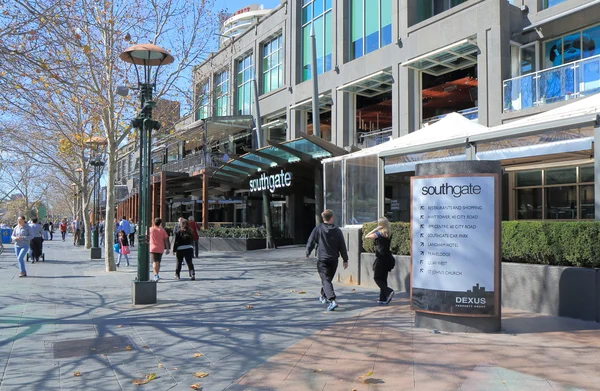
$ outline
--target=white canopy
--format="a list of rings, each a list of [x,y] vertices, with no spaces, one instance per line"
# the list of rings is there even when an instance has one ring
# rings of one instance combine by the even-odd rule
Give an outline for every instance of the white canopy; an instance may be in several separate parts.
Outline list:
[[[404,153],[409,153],[414,150],[418,149],[423,150],[435,148],[436,144],[442,142],[449,145],[453,144],[458,145],[464,144],[469,137],[487,132],[489,128],[467,119],[458,113],[450,113],[434,124],[422,128],[412,133],[369,148],[346,155],[323,160],[323,163],[372,155],[387,156]]]

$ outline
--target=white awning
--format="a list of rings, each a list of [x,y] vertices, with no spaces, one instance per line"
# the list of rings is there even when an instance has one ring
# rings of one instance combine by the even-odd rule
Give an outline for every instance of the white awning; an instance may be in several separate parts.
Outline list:
[[[401,65],[435,76],[439,76],[457,70],[466,68],[477,64],[477,56],[479,49],[475,40],[468,38],[452,44],[406,61]]]
[[[593,137],[586,137],[586,138],[566,140],[525,146],[486,151],[476,153],[476,160],[500,160],[539,156],[563,153],[575,152],[589,150],[592,148],[593,141]]]
[[[428,163],[443,162],[458,161],[462,161],[466,160],[466,155],[465,154],[461,155],[458,155],[426,160],[420,161],[413,161],[401,163],[390,164],[386,164],[384,168],[385,175],[386,174],[401,173],[406,172],[415,171],[416,164]]]
[[[346,84],[337,88],[337,91],[348,92],[367,97],[372,97],[391,91],[394,80],[392,76],[391,67]]]
[[[333,103],[331,96],[331,92],[326,92],[328,93],[320,94],[318,97],[319,102],[318,102],[321,113],[331,111],[331,106]],[[290,106],[290,110],[296,110],[303,111],[312,112],[312,97]]]

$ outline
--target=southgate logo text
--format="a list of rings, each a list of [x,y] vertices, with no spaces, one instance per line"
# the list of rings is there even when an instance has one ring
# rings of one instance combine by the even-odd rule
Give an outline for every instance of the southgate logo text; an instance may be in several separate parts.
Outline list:
[[[250,192],[265,190],[269,190],[272,194],[277,188],[290,187],[292,182],[292,174],[288,172],[285,174],[283,170],[278,174],[268,175],[264,172],[259,179],[251,179],[249,183],[250,187]]]
[[[472,184],[466,185],[451,185],[447,183],[437,186],[426,186],[422,187],[422,195],[451,195],[455,197],[455,198],[459,198],[463,195],[477,195],[481,194],[481,186]]]

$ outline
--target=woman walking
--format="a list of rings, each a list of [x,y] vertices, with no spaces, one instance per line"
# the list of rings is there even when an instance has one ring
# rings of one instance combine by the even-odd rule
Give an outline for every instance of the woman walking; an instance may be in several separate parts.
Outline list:
[[[187,220],[181,218],[179,230],[176,234],[173,247],[173,253],[176,255],[177,261],[175,276],[177,280],[179,280],[182,266],[182,260],[185,259],[189,270],[190,280],[195,280],[195,272],[192,259],[194,255],[193,236]]]
[[[365,235],[365,239],[371,239],[375,241],[375,262],[373,267],[374,273],[374,280],[380,289],[379,304],[388,304],[392,299],[394,295],[394,291],[388,286],[387,281],[388,274],[393,268],[395,264],[395,260],[390,250],[391,236],[388,219],[382,216],[378,221],[378,226],[369,233]]]
[[[14,242],[15,254],[17,258],[18,264],[20,271],[19,277],[26,277],[27,275],[25,264],[25,257],[29,250],[29,244],[33,237],[31,233],[31,228],[26,224],[26,220],[24,216],[19,216],[17,224],[13,230],[12,235],[12,241]]]
[[[128,244],[128,241],[126,233],[122,230],[120,230],[118,234],[119,252],[119,256],[116,265],[118,268],[120,265],[121,259],[124,254],[126,261],[126,266],[130,266],[128,255],[130,252]]]
[[[169,254],[169,238],[167,232],[161,227],[162,219],[158,218],[154,218],[154,226],[150,228],[149,232],[150,252],[150,258],[153,266],[154,276],[154,281],[158,281],[160,278],[159,274],[160,270],[160,265],[163,253]]]
[[[63,219],[61,223],[59,225],[59,230],[61,234],[62,240],[64,242],[65,242],[67,230],[67,223],[66,219]]]

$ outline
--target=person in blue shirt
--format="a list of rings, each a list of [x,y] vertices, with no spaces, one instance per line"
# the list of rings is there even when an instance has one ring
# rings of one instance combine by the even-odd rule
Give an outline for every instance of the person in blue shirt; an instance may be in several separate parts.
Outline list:
[[[119,224],[119,230],[124,232],[127,237],[131,232],[131,226],[129,222],[126,218],[127,217],[123,216],[121,221]]]

